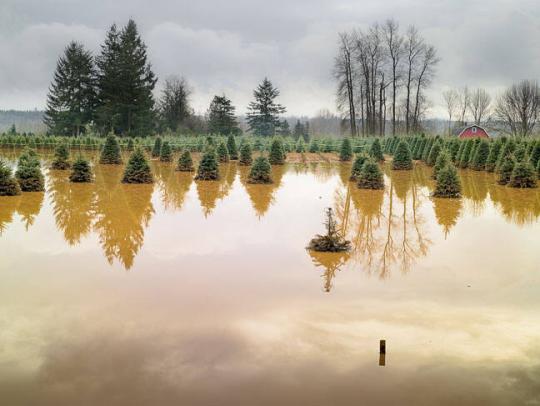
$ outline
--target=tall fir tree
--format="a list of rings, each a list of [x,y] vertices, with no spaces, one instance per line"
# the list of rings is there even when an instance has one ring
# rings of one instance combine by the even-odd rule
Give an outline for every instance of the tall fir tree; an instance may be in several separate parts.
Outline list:
[[[85,126],[93,120],[96,103],[96,81],[94,64],[92,55],[79,43],[72,41],[65,49],[63,55],[59,58],[48,95],[44,121],[48,128],[49,133],[56,135],[71,136],[77,136],[84,133]]]
[[[208,114],[208,129],[209,133],[225,135],[229,135],[231,134],[235,135],[240,133],[237,120],[235,114],[235,108],[232,104],[231,100],[224,95],[220,96],[215,95],[209,107]]]
[[[254,92],[254,96],[255,100],[250,103],[248,107],[247,120],[250,130],[254,135],[271,136],[275,134],[280,124],[279,115],[286,111],[285,107],[275,102],[280,93],[266,77],[261,84],[257,88]]]
[[[98,70],[98,99],[97,122],[103,132],[111,131],[120,135],[147,135],[152,131],[154,124],[154,101],[152,93],[157,80],[147,60],[146,46],[139,35],[136,24],[132,19],[120,32],[115,25],[111,27],[102,46],[102,51],[96,62]]]

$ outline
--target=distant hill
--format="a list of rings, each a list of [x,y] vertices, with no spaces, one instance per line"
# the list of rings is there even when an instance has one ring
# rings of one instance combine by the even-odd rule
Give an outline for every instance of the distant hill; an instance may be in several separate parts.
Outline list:
[[[4,110],[0,110],[0,133],[8,130],[14,124],[18,132],[25,132],[42,133],[46,131],[46,127],[43,122],[43,118],[44,112],[36,110],[30,111]]]

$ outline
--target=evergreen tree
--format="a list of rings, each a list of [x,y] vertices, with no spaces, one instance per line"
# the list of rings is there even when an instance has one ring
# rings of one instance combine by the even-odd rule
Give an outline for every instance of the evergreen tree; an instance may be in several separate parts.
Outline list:
[[[221,141],[218,146],[217,151],[219,162],[224,163],[229,162],[229,155],[227,147],[224,141]]]
[[[241,144],[240,151],[240,155],[239,164],[244,166],[248,166],[252,164],[252,152],[250,144],[247,142],[245,142]]]
[[[517,145],[515,150],[514,153],[514,158],[516,162],[520,162],[528,159],[526,151],[526,146],[522,143],[521,143]]]
[[[21,190],[17,181],[13,178],[11,169],[0,159],[0,196],[15,196],[21,194]]]
[[[228,99],[225,95],[221,96],[215,95],[211,103],[208,112],[208,131],[213,134],[230,135],[234,135],[240,132],[235,114],[235,108],[232,104],[230,99]]]
[[[47,106],[44,116],[44,120],[49,132],[58,135],[77,136],[84,132],[87,124],[93,120],[96,103],[95,69],[92,55],[80,44],[76,42],[70,42],[59,59],[56,68],[47,99]]]
[[[15,176],[19,184],[20,188],[23,192],[29,192],[44,191],[44,178],[41,169],[39,158],[34,150],[28,150],[28,149],[23,152],[19,158],[17,170]]]
[[[230,133],[227,139],[227,147],[229,155],[230,160],[238,160],[238,151],[234,135]]]
[[[306,149],[305,147],[305,143],[303,137],[299,137],[296,143],[295,150],[298,153],[304,153]]]
[[[358,178],[357,186],[362,189],[384,189],[384,177],[382,172],[377,162],[373,159],[368,159],[363,165]]]
[[[536,167],[540,161],[540,140],[536,140],[536,142],[534,142],[534,144],[531,149],[530,158],[530,162],[535,169]]]
[[[451,198],[459,198],[461,195],[461,185],[457,170],[453,164],[450,163],[438,171],[436,181],[436,185],[433,194],[434,197]]]
[[[71,182],[80,183],[85,183],[92,182],[93,178],[91,167],[89,161],[80,156],[74,162],[72,167],[72,171],[69,178]]]
[[[295,125],[293,135],[295,139],[302,137],[302,139],[305,132],[305,129],[304,125],[299,121],[301,120],[297,120],[297,122]]]
[[[474,145],[474,140],[470,139],[466,139],[464,147],[462,153],[459,160],[459,167],[464,169],[468,167],[471,152]]]
[[[269,162],[273,165],[280,165],[284,164],[285,160],[285,155],[281,138],[276,137],[272,141],[270,146],[269,157]]]
[[[472,170],[481,171],[486,169],[486,163],[490,153],[490,144],[485,140],[481,140],[475,151],[475,155],[473,158],[471,166]]]
[[[498,171],[499,173],[503,163],[507,160],[512,157],[513,159],[513,154],[516,148],[516,145],[514,140],[512,139],[508,139],[503,145],[500,152],[499,156],[497,160],[496,169],[497,173]]]
[[[439,154],[442,148],[441,142],[438,140],[433,143],[433,144],[427,158],[426,163],[427,165],[432,166],[434,165]]]
[[[497,162],[498,157],[500,153],[503,144],[498,138],[496,141],[492,143],[489,154],[487,158],[485,166],[485,170],[489,172],[493,172],[495,170]]]
[[[352,148],[350,140],[347,136],[342,141],[340,151],[340,158],[339,156],[340,161],[350,161],[352,158]]]
[[[445,167],[449,164],[451,164],[451,160],[449,152],[447,150],[443,149],[438,155],[437,159],[433,168],[432,179],[436,179],[438,174],[441,169]]]
[[[107,33],[101,54],[96,61],[98,72],[97,78],[98,94],[97,122],[103,131],[113,130],[117,134],[124,134],[145,135],[151,132],[154,124],[154,101],[152,93],[157,80],[147,60],[146,46],[141,39],[134,21],[130,19],[128,23],[120,32],[114,24]]]
[[[291,135],[290,127],[288,121],[285,119],[284,119],[279,123],[279,127],[277,132],[279,135],[286,136],[286,137]]]
[[[51,165],[51,169],[60,170],[65,170],[70,168],[69,155],[69,151],[67,146],[63,141],[55,148],[55,158]]]
[[[392,163],[392,169],[397,170],[411,170],[413,167],[411,153],[408,143],[404,140],[401,140],[397,146],[395,151]]]
[[[141,148],[136,148],[134,152],[131,155],[126,166],[123,177],[122,183],[134,184],[149,183],[153,183],[153,178],[149,164]]]
[[[513,169],[510,180],[508,185],[515,188],[537,188],[537,175],[535,169],[530,162],[526,161],[522,161],[516,163]]]
[[[360,175],[362,168],[364,164],[369,158],[369,156],[364,153],[359,153],[356,157],[353,163],[351,171],[350,180],[357,181]]]
[[[168,141],[165,141],[162,146],[161,148],[160,155],[160,161],[163,162],[171,162],[173,157],[172,154],[172,150]]]
[[[251,132],[255,135],[266,136],[270,136],[274,135],[279,124],[279,114],[283,114],[286,110],[284,107],[274,101],[279,95],[279,90],[273,86],[271,82],[266,77],[254,92],[254,96],[255,100],[249,104],[248,108],[247,121]]]
[[[122,164],[122,160],[120,152],[120,147],[117,138],[113,135],[109,135],[106,139],[105,143],[101,152],[100,161],[101,164]]]
[[[248,183],[272,183],[271,175],[271,166],[269,160],[263,156],[258,156],[255,160],[249,174],[248,179]]]
[[[219,174],[219,168],[215,151],[211,147],[204,152],[204,153],[199,164],[196,177],[194,178],[197,180],[218,180],[220,175]]]
[[[375,138],[371,145],[369,153],[372,158],[379,162],[383,162],[384,160],[384,156],[382,150],[381,144],[378,138]]]
[[[498,183],[502,185],[505,185],[510,181],[515,164],[515,162],[512,156],[510,156],[503,161],[499,168],[499,176]]]
[[[176,170],[179,171],[187,172],[191,172],[194,170],[193,165],[193,161],[191,155],[191,154],[188,149],[184,150],[180,157],[178,161],[178,164]]]
[[[161,154],[162,140],[159,136],[155,138],[154,145],[152,151],[152,158],[156,158],[160,156]]]
[[[128,140],[127,149],[129,151],[133,151],[134,149],[134,143],[133,138],[129,138]]]
[[[318,140],[313,138],[310,143],[309,148],[309,152],[312,153],[318,153],[320,149],[319,148],[319,144]]]

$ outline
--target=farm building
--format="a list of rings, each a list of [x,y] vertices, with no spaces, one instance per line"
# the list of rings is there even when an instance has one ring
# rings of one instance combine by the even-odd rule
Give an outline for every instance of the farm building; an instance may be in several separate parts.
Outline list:
[[[490,138],[490,136],[489,135],[485,129],[478,125],[471,125],[466,127],[459,133],[458,137],[461,138],[470,138],[474,137],[485,138]]]

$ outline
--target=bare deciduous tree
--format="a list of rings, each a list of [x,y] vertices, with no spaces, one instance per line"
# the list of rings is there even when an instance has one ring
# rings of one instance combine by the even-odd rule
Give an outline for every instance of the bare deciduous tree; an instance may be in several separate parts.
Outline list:
[[[495,110],[495,115],[497,119],[504,123],[503,131],[515,136],[528,136],[532,134],[537,123],[540,112],[540,89],[537,82],[530,80],[525,80],[513,85],[508,89],[498,98]]]
[[[435,66],[440,60],[437,56],[435,48],[432,46],[424,44],[422,48],[422,56],[416,79],[416,91],[414,112],[412,118],[413,130],[420,130],[420,118],[423,108],[422,103],[425,99],[423,91],[431,82],[434,75]]]
[[[457,110],[459,106],[459,100],[460,96],[458,92],[454,89],[450,89],[443,92],[443,96],[447,110],[448,116],[449,117],[448,122],[448,134],[451,135],[451,127],[452,119]]]
[[[388,19],[383,28],[385,36],[387,51],[389,56],[391,67],[392,98],[392,135],[395,135],[396,131],[396,101],[398,82],[400,79],[400,67],[403,54],[404,56],[403,38],[399,33],[399,25],[394,19]]]
[[[414,84],[414,78],[417,62],[421,55],[425,43],[414,26],[410,26],[407,31],[405,39],[406,59],[407,64],[406,69],[407,74],[405,86],[406,86],[405,113],[405,125],[406,133],[409,133],[411,128],[411,100]]]
[[[470,103],[470,93],[467,86],[464,86],[459,92],[459,119],[460,125],[464,126],[466,123],[466,118]]]
[[[474,120],[474,124],[479,125],[482,123],[482,119],[486,117],[489,113],[490,106],[491,102],[491,97],[485,89],[478,88],[473,91],[470,97],[470,102],[468,106],[470,112]]]
[[[334,76],[338,82],[337,95],[337,102],[338,110],[347,112],[349,117],[350,130],[351,136],[357,136],[355,102],[355,77],[352,59],[352,55],[353,39],[351,35],[347,33],[339,33],[339,50],[338,55],[335,59],[334,70]]]
[[[185,78],[176,76],[172,76],[166,79],[165,84],[159,106],[160,113],[165,126],[175,132],[179,127],[193,112],[190,106],[190,95],[192,94],[192,90]]]

